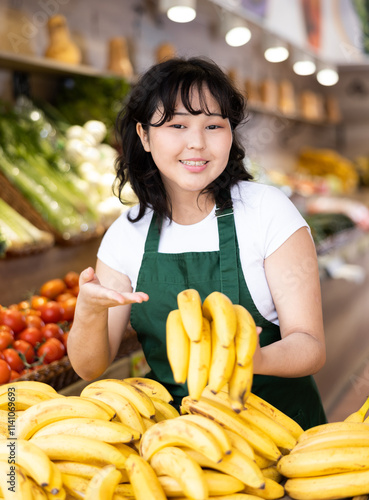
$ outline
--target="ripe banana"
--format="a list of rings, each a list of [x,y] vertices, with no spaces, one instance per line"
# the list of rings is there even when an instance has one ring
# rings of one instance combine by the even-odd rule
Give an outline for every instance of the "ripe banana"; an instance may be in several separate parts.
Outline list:
[[[253,449],[249,443],[245,439],[235,432],[229,429],[225,428],[223,428],[231,443],[231,445],[232,449],[236,449],[244,454],[253,460],[255,460],[255,454]]]
[[[251,391],[252,384],[253,378],[253,364],[252,360],[247,364],[242,366],[238,364],[235,364],[232,374],[229,380],[228,388],[231,407],[234,411],[239,412],[243,410],[245,402],[249,395]]]
[[[0,440],[0,460],[7,461],[11,464],[17,463],[28,476],[34,479],[37,484],[44,487],[50,484],[52,476],[53,470],[51,461],[45,452],[32,443],[22,439],[15,439],[14,441],[10,440]]]
[[[133,404],[125,397],[115,392],[101,389],[90,388],[84,388],[84,394],[88,397],[97,401],[98,402],[102,402],[110,406],[116,414],[117,420],[138,432],[142,435],[145,429],[143,418]]]
[[[81,499],[81,500],[85,499],[85,494],[90,480],[79,476],[66,473],[62,473],[62,479],[64,487],[67,493],[73,498]]]
[[[325,476],[288,479],[285,485],[285,492],[292,498],[298,500],[314,500],[318,498],[322,500],[326,500],[343,498],[366,494],[368,493],[369,475],[369,470],[349,472],[336,474],[332,474]]]
[[[0,385],[0,395],[7,394],[10,388],[13,393],[15,387],[15,393],[18,389],[27,390],[32,390],[38,392],[43,392],[46,394],[61,396],[57,392],[53,387],[46,383],[37,381],[13,381],[6,384]]]
[[[262,456],[274,461],[278,460],[281,455],[280,451],[274,442],[266,435],[251,427],[238,415],[230,408],[218,401],[203,397],[197,402],[186,396],[182,401],[182,406],[190,413],[194,413],[203,415],[218,422],[224,427],[229,429],[235,432],[245,439],[252,447],[256,451]]]
[[[66,474],[79,476],[86,479],[91,479],[95,473],[99,471],[101,467],[85,463],[65,460],[58,461],[54,461],[54,463],[59,470],[62,474]]]
[[[180,415],[178,411],[174,406],[167,402],[163,400],[153,396],[152,395],[151,399],[153,403],[156,410],[160,412],[164,419],[176,418]]]
[[[332,432],[341,431],[349,433],[355,431],[365,429],[367,424],[356,422],[349,422],[340,421],[336,422],[332,422],[315,426],[304,431],[297,440],[297,445],[305,441],[316,437],[316,436]]]
[[[48,455],[51,460],[70,460],[78,462],[84,462],[99,465],[105,465],[112,464],[119,468],[124,468],[126,459],[123,453],[114,446],[99,440],[78,436],[65,435],[50,435],[31,438],[31,442],[40,447]]]
[[[209,497],[223,495],[230,495],[234,493],[241,492],[244,488],[244,483],[238,479],[228,474],[213,470],[207,469],[203,469],[203,473],[208,487]],[[180,483],[174,478],[167,475],[163,475],[158,478],[160,483],[162,486],[167,497],[180,497],[185,495]]]
[[[197,290],[191,289],[185,289],[177,295],[177,299],[178,307],[183,324],[186,332],[191,341],[196,342],[200,341],[203,320],[202,311],[202,303],[201,298]]]
[[[235,310],[231,301],[225,294],[216,291],[208,295],[204,301],[202,307],[203,316],[207,318],[210,322],[213,321],[215,333],[220,340],[221,345],[228,348],[232,342],[233,344],[237,326],[237,319]]]
[[[300,425],[294,420],[284,413],[272,405],[268,402],[253,393],[250,393],[247,399],[247,403],[260,411],[264,413],[290,431],[291,434],[297,439],[304,431]]]
[[[147,418],[151,418],[155,416],[155,408],[149,396],[137,387],[123,380],[113,379],[104,379],[95,381],[88,385],[81,391],[81,396],[86,395],[87,388],[95,388],[115,392],[121,395],[127,399],[134,405],[141,415]]]
[[[318,450],[328,448],[350,447],[361,446],[365,443],[369,443],[369,425],[367,429],[353,430],[349,432],[345,430],[334,431],[327,433],[319,434],[303,441],[295,446],[291,452],[293,453]]]
[[[197,450],[217,462],[222,460],[223,453],[217,440],[210,431],[198,425],[191,421],[180,418],[165,420],[157,423],[146,431],[143,435],[140,442],[140,455],[148,461],[155,453],[166,446],[185,446]]]
[[[235,337],[236,357],[237,364],[244,366],[251,362],[258,343],[258,336],[255,321],[247,309],[240,305],[234,303],[234,308],[236,313],[237,325]]]
[[[30,485],[31,489],[32,495],[33,500],[47,500],[48,498],[46,491],[32,480],[32,479],[29,478]]]
[[[261,469],[262,472],[264,477],[270,479],[271,479],[279,483],[282,481],[283,477],[279,472],[277,469],[276,464],[275,465],[271,465],[265,468]]]
[[[349,415],[344,421],[347,422],[363,422],[365,419],[366,413],[368,412],[369,408],[369,398],[368,396],[366,400],[359,410]]]
[[[65,500],[66,494],[63,484],[62,473],[58,468],[52,460],[52,467],[53,473],[49,485],[44,488],[48,496],[56,500]]]
[[[166,387],[159,382],[153,379],[142,377],[129,377],[124,379],[127,382],[137,387],[147,394],[150,397],[155,397],[160,399],[168,403],[173,402],[173,397],[166,388]]]
[[[27,477],[22,468],[15,464],[10,464],[6,461],[0,461],[0,488],[4,496],[5,500],[33,500],[30,480]]]
[[[136,500],[166,500],[166,496],[157,476],[150,464],[143,458],[141,456],[133,454],[126,459],[126,468],[130,482],[133,488],[134,496]]]
[[[190,341],[190,350],[187,380],[188,390],[189,394],[193,399],[198,400],[201,396],[203,390],[208,383],[209,373],[209,369],[212,353],[212,345],[211,340],[210,325],[208,320],[204,318],[202,323],[201,338],[197,341]]]
[[[171,310],[168,315],[166,323],[166,344],[168,361],[172,370],[174,380],[179,384],[184,384],[187,378],[190,353],[190,339],[185,330],[179,309]]]
[[[168,475],[176,479],[179,483],[184,494],[188,497],[194,500],[205,500],[208,496],[208,486],[202,469],[198,463],[183,450],[177,447],[168,446],[160,450],[151,457],[150,464],[158,476]]]
[[[85,396],[80,396],[80,399],[82,399],[90,401],[94,403],[95,405],[99,406],[109,414],[109,420],[114,420],[112,419],[116,418],[116,413],[114,409],[104,401],[96,399],[97,398],[92,398]]]
[[[369,468],[369,446],[364,446],[360,447],[352,447],[325,449],[314,451],[308,451],[301,453],[295,453],[284,456],[280,459],[277,465],[277,469],[283,476],[292,478],[299,477],[308,477],[334,474],[349,471],[367,469]]]
[[[86,489],[85,494],[85,500],[112,500],[114,493],[115,488],[121,480],[121,476],[120,472],[116,469],[114,465],[106,465],[93,476],[89,482]]]
[[[216,463],[210,458],[195,450],[184,447],[184,450],[203,467],[213,469],[230,475],[240,480],[246,485],[257,488],[264,488],[265,484],[265,479],[260,469],[253,460],[240,452],[235,448],[230,455],[226,455],[221,462]]]
[[[246,485],[244,489],[245,494],[254,495],[257,497],[260,497],[266,500],[275,500],[281,498],[285,496],[285,491],[283,486],[277,482],[272,479],[265,477],[265,486],[262,490],[250,487]]]
[[[61,398],[65,397],[56,393],[52,395],[49,393],[33,390],[18,388],[13,392],[11,393],[15,398],[13,402],[14,406],[13,409],[16,411],[22,411],[42,401],[54,398]],[[9,403],[9,393],[5,393],[0,396],[0,410],[7,410]]]
[[[110,415],[98,405],[93,402],[85,400],[77,396],[69,396],[61,398],[55,398],[43,401],[28,408],[17,418],[16,422],[18,439],[28,439],[37,431],[46,425],[59,420],[69,417],[83,417],[98,418],[106,420],[110,420]]]
[[[214,322],[211,323],[211,339],[212,347],[211,362],[209,372],[209,379],[208,384],[209,388],[213,393],[217,393],[228,383],[233,371],[236,359],[234,342],[232,342],[227,346],[222,345],[222,341],[215,332]]]
[[[207,429],[211,432],[218,442],[221,449],[224,455],[231,453],[232,449],[231,439],[228,435],[227,431],[221,425],[214,421],[201,415],[188,414],[186,415],[182,415],[181,418],[186,420],[191,421],[203,428]],[[250,448],[252,453],[251,446]]]
[[[84,417],[78,417],[76,418],[67,418],[60,421],[54,422],[45,426],[35,433],[33,437],[45,436],[54,434],[66,434],[91,438],[100,440],[109,443],[127,443],[141,438],[141,434],[121,422],[107,421],[100,419],[95,419]]]

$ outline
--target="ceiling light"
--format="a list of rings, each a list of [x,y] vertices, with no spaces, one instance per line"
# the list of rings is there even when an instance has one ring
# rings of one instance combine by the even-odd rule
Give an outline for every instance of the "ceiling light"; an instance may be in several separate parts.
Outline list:
[[[160,0],[159,7],[162,12],[165,12],[169,19],[175,22],[180,23],[185,23],[190,22],[195,19],[196,15],[196,0]]]
[[[222,25],[222,30],[224,33],[227,44],[233,47],[238,47],[246,44],[251,38],[251,32],[244,20],[230,13],[225,13]]]
[[[305,76],[310,75],[315,73],[316,69],[316,65],[314,59],[310,55],[300,52],[295,51],[294,56],[293,68],[294,72],[298,75]]]
[[[326,65],[320,69],[317,74],[317,79],[320,84],[326,86],[331,86],[335,85],[338,81],[339,80],[339,76],[337,70],[332,66]]]
[[[266,36],[264,40],[264,56],[267,61],[274,63],[282,62],[286,60],[289,56],[288,44],[275,37],[271,36]]]

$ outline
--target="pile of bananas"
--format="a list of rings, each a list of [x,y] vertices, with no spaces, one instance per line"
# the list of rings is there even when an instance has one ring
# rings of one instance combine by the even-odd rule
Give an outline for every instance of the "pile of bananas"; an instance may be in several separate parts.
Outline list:
[[[249,312],[242,305],[234,305],[228,297],[220,292],[212,292],[202,303],[199,293],[193,289],[188,289],[179,293],[177,297],[178,308],[169,313],[166,326],[167,353],[174,379],[178,383],[184,383],[187,379],[188,391],[192,399],[198,400],[207,384],[213,392],[218,393],[227,383],[231,406],[236,411],[241,411],[244,407],[244,403],[250,393],[253,379],[253,357],[258,341],[258,336],[255,323]]]

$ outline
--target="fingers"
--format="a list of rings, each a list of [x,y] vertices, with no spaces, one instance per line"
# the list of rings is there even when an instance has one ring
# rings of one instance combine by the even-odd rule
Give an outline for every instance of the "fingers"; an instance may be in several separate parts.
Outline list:
[[[98,279],[92,267],[88,267],[87,269],[83,270],[80,274],[79,281],[79,285],[81,286],[87,283]]]

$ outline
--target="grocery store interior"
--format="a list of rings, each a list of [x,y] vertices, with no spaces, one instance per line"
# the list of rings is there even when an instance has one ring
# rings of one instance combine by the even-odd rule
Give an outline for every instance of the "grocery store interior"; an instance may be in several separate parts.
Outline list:
[[[327,363],[315,377],[329,421],[341,420],[361,406],[369,393],[369,17],[367,1],[353,0],[120,0],[0,0],[0,304],[5,308],[39,294],[41,284],[94,265],[102,235],[124,208],[112,194],[116,148],[114,122],[122,101],[139,74],[161,59],[174,56],[206,56],[218,63],[248,98],[249,117],[241,132],[247,151],[246,164],[257,181],[277,186],[287,194],[309,222],[318,253],[327,349]],[[131,342],[124,346],[110,374],[117,377],[139,372],[144,362],[133,332]],[[64,392],[79,383],[64,355],[64,364],[50,374]]]

